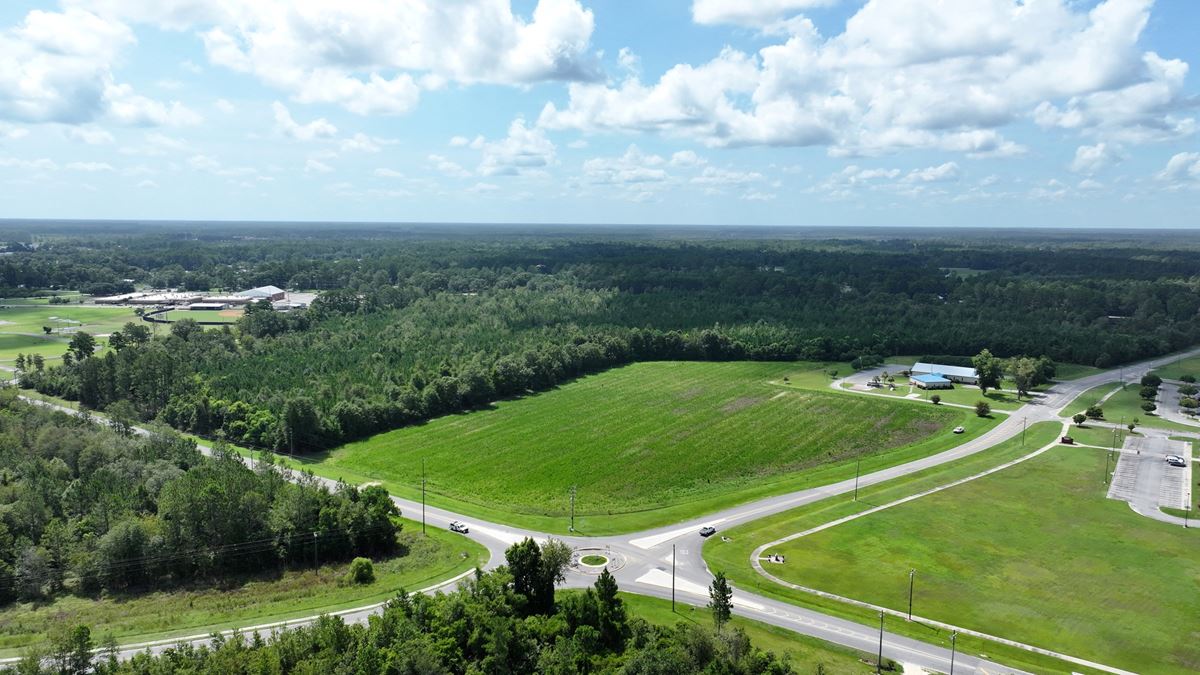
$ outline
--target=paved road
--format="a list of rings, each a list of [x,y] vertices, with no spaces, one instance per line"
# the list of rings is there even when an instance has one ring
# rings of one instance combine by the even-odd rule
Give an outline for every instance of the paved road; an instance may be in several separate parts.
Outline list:
[[[709,524],[726,528],[854,490],[853,479],[739,505],[701,518],[633,534],[605,537],[558,537],[578,548],[604,549],[621,565],[614,574],[623,590],[659,597],[670,597],[672,546],[675,554],[675,585],[677,600],[698,606],[707,602],[707,588],[712,578],[700,554],[704,540],[698,534],[699,527]],[[1047,420],[1060,421],[1061,409],[1082,392],[1101,384],[1134,381],[1149,370],[1178,359],[1200,354],[1198,349],[1055,385],[984,434],[953,449],[859,477],[859,487],[883,482],[978,453],[1021,433],[1024,426]],[[734,603],[737,614],[787,628],[838,644],[870,652],[879,648],[879,630],[760,596],[743,589],[735,589]],[[543,541],[550,535],[484,521],[437,508],[427,507],[424,515],[429,526],[444,527],[452,520],[461,520],[471,525],[470,537],[486,547],[492,555],[485,568],[501,565],[505,548],[527,536]],[[930,670],[948,671],[950,650],[885,632],[883,639],[884,656]],[[956,659],[955,671],[993,674],[1019,672],[960,653]],[[420,518],[421,505],[415,501],[392,497],[408,518]],[[592,584],[595,576],[576,571],[569,574],[566,586],[584,586]],[[375,606],[342,613],[347,620],[359,620],[377,610]],[[273,626],[247,626],[246,630],[270,630]],[[132,645],[121,652],[127,656],[139,648]],[[297,626],[316,618],[311,617],[289,623]],[[193,642],[206,642],[209,637],[198,637]],[[323,483],[333,486],[334,482],[322,479]],[[912,405],[929,405],[915,400]]]

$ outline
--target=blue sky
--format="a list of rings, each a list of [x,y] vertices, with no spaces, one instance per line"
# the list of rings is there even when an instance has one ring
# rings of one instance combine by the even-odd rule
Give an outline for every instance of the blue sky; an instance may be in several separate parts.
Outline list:
[[[1200,61],[1200,4],[1191,0],[657,0],[639,3],[598,0],[69,0],[50,2],[7,1],[0,11],[0,210],[7,217],[74,218],[864,225],[1194,227],[1200,220],[1200,87],[1191,68]]]

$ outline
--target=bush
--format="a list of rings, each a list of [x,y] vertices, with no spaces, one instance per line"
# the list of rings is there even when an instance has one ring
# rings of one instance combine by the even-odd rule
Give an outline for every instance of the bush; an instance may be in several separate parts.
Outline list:
[[[976,402],[975,407],[975,412],[978,417],[988,417],[991,412],[990,404],[986,401],[981,400]]]
[[[940,395],[936,394],[935,394],[930,397],[930,401],[935,405],[939,405],[941,401],[941,399]]]
[[[1184,374],[1179,377],[1179,380],[1186,383],[1195,383],[1197,378],[1193,375],[1189,374]]]
[[[1139,395],[1142,398],[1148,400],[1152,400],[1157,397],[1158,391],[1157,387],[1145,385],[1140,388]]]
[[[1084,413],[1076,413],[1072,418],[1074,423],[1078,426],[1082,426],[1085,421],[1086,421],[1087,417]]]
[[[358,584],[363,585],[373,583],[375,579],[372,560],[362,557],[356,557],[351,562],[347,573],[344,578],[345,583],[350,584]]]
[[[1148,413],[1153,412],[1157,408],[1156,404],[1150,401],[1146,401],[1141,404],[1142,410]]]
[[[1162,378],[1155,374],[1151,373],[1141,377],[1140,384],[1144,387],[1149,387],[1158,388],[1162,383]]]
[[[1189,397],[1194,397],[1200,390],[1194,384],[1183,384],[1178,387],[1179,394]]]
[[[1181,398],[1179,403],[1182,408],[1193,409],[1200,407],[1200,402],[1195,398],[1185,397]]]
[[[1104,419],[1104,413],[1102,407],[1097,404],[1088,407],[1085,412],[1086,417],[1093,419]]]

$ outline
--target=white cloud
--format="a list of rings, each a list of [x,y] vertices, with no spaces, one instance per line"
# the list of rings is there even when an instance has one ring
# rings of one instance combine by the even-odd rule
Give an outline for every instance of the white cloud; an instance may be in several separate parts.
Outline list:
[[[159,185],[154,181],[148,179],[140,181],[136,186],[136,187],[140,189],[158,189]]]
[[[904,178],[904,182],[911,183],[949,182],[958,180],[961,172],[959,166],[953,162],[948,162],[937,166],[933,166],[921,169],[915,169],[909,172]]]
[[[740,198],[746,201],[758,201],[762,202],[774,200],[778,196],[774,193],[770,193],[756,190],[752,190],[743,194]]]
[[[1172,156],[1163,170],[1156,175],[1159,180],[1175,183],[1182,183],[1192,181],[1200,181],[1200,152],[1181,152]]]
[[[272,104],[276,128],[279,132],[288,137],[303,141],[311,141],[316,139],[331,138],[337,134],[337,127],[324,118],[319,118],[310,122],[302,124],[295,121],[286,106],[277,101]]]
[[[329,173],[333,171],[333,168],[327,164],[316,159],[310,158],[306,161],[305,168],[305,173]]]
[[[589,46],[594,24],[593,14],[576,0],[539,0],[528,18],[515,13],[509,0],[409,0],[401,3],[378,0],[305,1],[281,0],[230,1],[226,0],[187,0],[165,3],[142,0],[67,0],[112,17],[199,32],[211,63],[251,74],[303,103],[333,103],[359,114],[396,114],[408,111],[418,102],[421,88],[438,89],[447,82],[523,85],[544,81],[594,79],[596,75]]]
[[[117,84],[109,84],[104,92],[109,108],[109,115],[121,124],[133,126],[192,126],[200,123],[204,120],[200,115],[178,101],[166,103],[135,94],[129,85]]]
[[[101,145],[113,143],[115,140],[112,134],[107,130],[93,126],[67,126],[63,128],[64,135],[70,140],[80,142],[89,145]]]
[[[1014,156],[1026,149],[1000,135],[998,129],[1033,115],[1040,124],[1135,141],[1176,136],[1194,129],[1195,120],[1187,114],[1182,87],[1188,64],[1139,50],[1138,43],[1150,12],[1151,0],[1107,0],[1090,9],[1069,0],[982,0],[948,3],[941,0],[868,0],[846,23],[843,33],[826,38],[804,17],[786,22],[786,39],[749,54],[728,47],[706,64],[677,64],[651,84],[633,75],[617,83],[571,83],[567,105],[546,104],[539,121],[545,128],[590,131],[639,131],[694,138],[710,146],[767,145],[789,146],[826,145],[834,155],[878,154],[906,148],[930,148],[961,152],[971,157]],[[692,10],[706,22],[729,21],[760,24],[812,3],[696,1]],[[754,20],[735,18],[738,12],[754,14]]]
[[[1104,189],[1104,185],[1090,178],[1085,178],[1079,182],[1078,187],[1080,190],[1087,191],[1094,191]]]
[[[621,68],[632,74],[636,74],[640,72],[641,66],[641,59],[632,50],[626,47],[622,47],[618,53],[618,63]]]
[[[446,176],[458,178],[469,177],[471,173],[455,162],[443,156],[435,154],[430,154],[427,159],[435,169]]]
[[[499,191],[500,187],[494,184],[483,182],[479,182],[467,189],[468,192],[480,194]]]
[[[226,99],[220,98],[215,101],[214,105],[217,109],[219,111],[225,114],[233,114],[237,110],[234,104]]]
[[[17,168],[29,170],[48,171],[56,170],[59,168],[56,162],[48,158],[33,159],[29,159],[10,157],[0,157],[0,168]]]
[[[248,177],[258,175],[258,170],[251,167],[226,167],[217,159],[208,155],[198,154],[187,159],[187,165],[192,169],[231,179]]]
[[[1120,157],[1114,148],[1102,142],[1095,145],[1083,145],[1078,147],[1070,168],[1072,172],[1092,175],[1120,161]]]
[[[660,183],[670,179],[668,174],[662,167],[667,163],[661,156],[643,153],[636,145],[630,145],[621,157],[597,157],[585,161],[582,166],[583,175],[590,183],[628,186],[636,184]]]
[[[405,177],[404,173],[388,168],[379,168],[374,171],[374,175],[378,177],[396,179]]]
[[[344,139],[340,142],[339,147],[342,152],[361,152],[371,154],[380,152],[383,146],[396,142],[388,139],[371,137],[359,132],[350,138]]]
[[[556,148],[541,129],[527,127],[523,119],[518,118],[511,123],[506,138],[493,142],[482,142],[482,158],[477,171],[483,176],[516,175],[540,171],[553,164],[556,157]]]
[[[586,149],[589,145],[588,141],[583,139],[575,139],[577,140],[570,141],[567,145],[568,148],[577,150]]]
[[[741,185],[764,180],[764,176],[757,172],[744,172],[718,168],[709,166],[705,168],[701,174],[691,179],[694,184],[718,186],[735,185]]]
[[[66,169],[74,171],[93,173],[98,172],[110,172],[114,170],[110,164],[101,162],[72,162],[65,165]]]
[[[838,0],[693,0],[692,9],[693,20],[697,23],[709,25],[724,24],[732,24],[757,27],[764,27],[807,9],[835,4]]]
[[[670,160],[671,165],[677,167],[694,167],[706,164],[707,160],[700,156],[692,150],[674,152]]]
[[[463,136],[455,136],[450,139],[449,144],[452,147],[465,147],[470,144],[471,140]]]

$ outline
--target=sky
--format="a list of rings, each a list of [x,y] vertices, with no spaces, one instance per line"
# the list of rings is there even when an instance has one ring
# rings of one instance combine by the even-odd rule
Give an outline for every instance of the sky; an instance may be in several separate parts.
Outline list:
[[[1000,227],[1195,227],[1200,225],[1200,86],[1191,68],[1200,61],[1200,2],[1187,0],[375,0],[6,0],[0,6],[0,217],[17,218]]]

